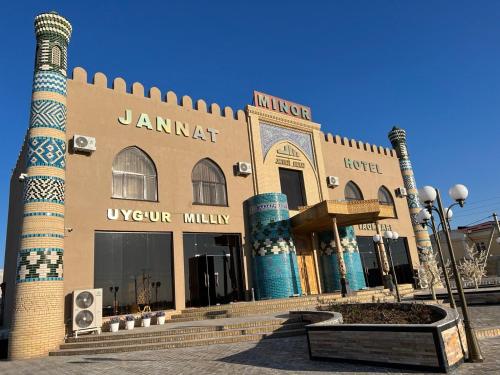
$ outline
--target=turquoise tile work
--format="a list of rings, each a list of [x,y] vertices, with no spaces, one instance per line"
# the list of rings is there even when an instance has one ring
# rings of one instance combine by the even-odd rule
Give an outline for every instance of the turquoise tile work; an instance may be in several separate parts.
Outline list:
[[[322,284],[322,290],[327,293],[339,290],[341,289],[340,278],[336,248],[333,232],[323,232],[319,234],[319,259],[320,277]],[[343,256],[347,272],[346,277],[352,290],[358,290],[366,287],[362,264],[353,227],[339,227],[340,242],[343,249]]]
[[[285,298],[297,294],[301,294],[300,282],[296,254],[290,227],[287,200],[285,195],[280,193],[265,193],[250,198],[247,202],[250,240],[253,251],[253,272],[254,286],[257,299]]]

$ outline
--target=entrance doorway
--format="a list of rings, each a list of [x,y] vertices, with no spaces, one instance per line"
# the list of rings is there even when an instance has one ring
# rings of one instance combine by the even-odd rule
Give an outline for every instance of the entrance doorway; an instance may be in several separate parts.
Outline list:
[[[318,294],[319,292],[317,281],[317,276],[313,252],[310,245],[310,241],[304,238],[295,238],[297,257],[297,261],[302,291],[305,295]]]
[[[211,255],[205,254],[193,257],[189,259],[189,275],[190,279],[189,284],[192,304],[196,306],[209,306],[219,304],[223,304],[231,302],[232,296],[231,279],[229,271],[230,254],[222,255]]]
[[[239,235],[213,233],[184,233],[185,286],[186,300],[186,307],[199,307],[228,303],[243,300],[243,281],[241,249]]]

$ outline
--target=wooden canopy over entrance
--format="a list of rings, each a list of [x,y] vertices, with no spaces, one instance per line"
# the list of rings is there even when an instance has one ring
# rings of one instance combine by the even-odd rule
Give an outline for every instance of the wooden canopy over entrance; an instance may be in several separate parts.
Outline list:
[[[342,201],[326,200],[312,206],[306,207],[297,214],[291,218],[291,223],[294,233],[300,233],[330,231],[332,230],[332,221],[335,217],[338,226],[345,226],[361,224],[374,223],[380,220],[390,218],[395,218],[395,211],[393,205],[381,205],[377,199],[371,200]]]

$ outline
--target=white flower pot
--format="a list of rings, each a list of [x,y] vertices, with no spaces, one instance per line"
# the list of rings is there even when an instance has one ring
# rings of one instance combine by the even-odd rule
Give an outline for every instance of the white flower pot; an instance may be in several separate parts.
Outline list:
[[[110,323],[110,332],[117,332],[119,329],[119,322],[115,323]]]
[[[149,318],[145,318],[147,319],[142,319],[143,325],[145,327],[149,327],[150,325],[151,319]]]
[[[159,325],[163,325],[165,322],[165,316],[160,316],[158,317],[157,318],[157,324]]]
[[[127,330],[131,330],[134,329],[135,323],[135,321],[126,321],[126,328]]]

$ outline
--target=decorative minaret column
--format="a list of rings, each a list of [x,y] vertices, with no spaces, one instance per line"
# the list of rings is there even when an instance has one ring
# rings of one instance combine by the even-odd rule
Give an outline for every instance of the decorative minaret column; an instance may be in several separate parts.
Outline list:
[[[26,144],[27,152],[23,199],[23,225],[17,264],[17,273],[15,299],[9,341],[9,358],[14,359],[41,356],[56,348],[64,338],[64,301],[63,278],[65,162],[66,144],[66,89],[67,49],[72,29],[70,23],[64,18],[52,12],[38,15],[35,19],[35,29],[37,44],[32,94],[31,115]]]
[[[405,187],[407,191],[407,202],[411,217],[413,228],[415,234],[417,247],[419,251],[432,251],[432,247],[427,230],[422,227],[415,218],[421,209],[418,197],[418,193],[414,176],[414,174],[407,149],[406,137],[406,133],[404,129],[393,127],[388,136],[391,143],[396,152],[399,159],[400,167]]]

